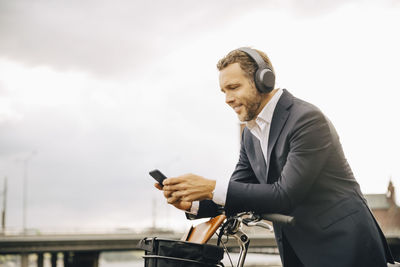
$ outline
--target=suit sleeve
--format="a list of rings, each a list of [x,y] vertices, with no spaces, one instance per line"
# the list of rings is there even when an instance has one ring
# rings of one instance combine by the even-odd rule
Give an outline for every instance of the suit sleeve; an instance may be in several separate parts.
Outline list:
[[[254,211],[258,213],[280,213],[287,214],[291,212],[305,197],[324,166],[330,153],[331,145],[331,136],[328,122],[322,113],[316,109],[303,114],[297,120],[288,136],[289,144],[289,150],[286,162],[277,181],[271,184],[258,184],[246,183],[247,178],[243,175],[238,175],[238,178],[232,177],[229,184],[225,209],[228,215],[243,211]],[[247,170],[250,166],[247,161],[247,167],[243,165],[240,169]]]
[[[194,219],[205,218],[214,217],[220,214],[222,214],[223,210],[222,207],[214,203],[213,201],[209,200],[203,200],[201,201],[200,202],[199,210],[197,214],[197,215],[186,213],[186,218],[189,219],[193,220]]]

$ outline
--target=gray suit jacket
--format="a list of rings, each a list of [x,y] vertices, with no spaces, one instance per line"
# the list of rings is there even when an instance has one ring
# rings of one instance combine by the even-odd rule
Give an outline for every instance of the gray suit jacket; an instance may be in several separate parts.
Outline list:
[[[274,225],[276,238],[284,266],[295,266],[292,259],[297,257],[306,266],[324,267],[385,266],[387,261],[392,262],[393,260],[384,236],[369,209],[344,155],[338,136],[331,122],[314,106],[291,95],[288,91],[284,90],[274,112],[271,124],[268,147],[268,160],[266,165],[259,141],[246,127],[243,132],[239,161],[229,183],[226,202],[224,209],[228,215],[243,211],[254,211],[260,213],[281,213],[296,217],[296,226]],[[198,217],[209,217],[218,214],[218,206],[211,201],[200,201]]]

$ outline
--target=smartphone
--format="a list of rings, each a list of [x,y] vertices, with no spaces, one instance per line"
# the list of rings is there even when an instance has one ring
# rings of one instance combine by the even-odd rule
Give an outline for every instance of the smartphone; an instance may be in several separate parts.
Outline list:
[[[163,185],[162,182],[166,179],[168,178],[162,173],[162,172],[157,169],[153,170],[148,173],[162,186]]]

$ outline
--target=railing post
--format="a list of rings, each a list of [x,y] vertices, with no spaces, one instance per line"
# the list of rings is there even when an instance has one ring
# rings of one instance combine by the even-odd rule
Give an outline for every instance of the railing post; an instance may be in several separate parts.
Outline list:
[[[64,267],[72,267],[73,265],[71,263],[73,259],[73,254],[70,252],[64,252],[63,255],[63,259]]]
[[[43,253],[38,253],[37,263],[37,267],[43,267],[44,265],[44,257]]]
[[[57,254],[58,253],[54,252],[52,253],[51,254],[51,267],[56,267],[57,265]]]

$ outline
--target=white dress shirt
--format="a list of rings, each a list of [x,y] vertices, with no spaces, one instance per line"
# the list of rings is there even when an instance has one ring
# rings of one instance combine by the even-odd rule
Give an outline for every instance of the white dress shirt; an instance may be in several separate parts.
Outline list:
[[[268,160],[267,157],[268,150],[267,152],[270,127],[274,111],[277,104],[283,92],[282,88],[278,90],[262,110],[256,118],[250,121],[246,122],[246,126],[250,131],[260,142],[261,147],[264,157],[266,164]],[[218,180],[217,179],[212,201],[224,207],[226,199],[229,179],[225,180]],[[189,213],[196,215],[198,211],[199,207],[199,201],[193,201],[191,209]]]

